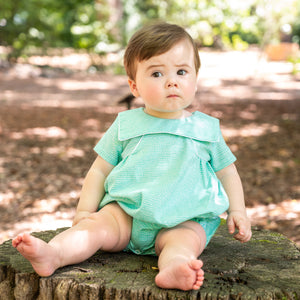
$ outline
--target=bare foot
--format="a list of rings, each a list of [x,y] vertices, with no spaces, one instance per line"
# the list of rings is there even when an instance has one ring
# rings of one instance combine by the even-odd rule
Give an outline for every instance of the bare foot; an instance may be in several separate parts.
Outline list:
[[[25,258],[30,261],[31,264],[35,271],[41,276],[49,276],[54,273],[54,272],[59,266],[57,263],[58,256],[54,248],[49,245],[45,242],[26,233],[18,236],[12,240],[12,244],[21,254]]]
[[[202,286],[204,279],[204,271],[200,268],[204,265],[201,260],[194,260],[190,261],[184,261],[172,263],[160,271],[158,275],[156,276],[155,281],[157,285],[162,288],[171,289],[178,289],[186,291],[189,290],[198,290]]]

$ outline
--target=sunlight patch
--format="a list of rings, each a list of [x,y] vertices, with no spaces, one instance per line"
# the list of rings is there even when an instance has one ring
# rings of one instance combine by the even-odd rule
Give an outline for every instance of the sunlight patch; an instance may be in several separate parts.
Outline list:
[[[66,138],[67,136],[67,134],[65,130],[61,128],[53,126],[54,127],[49,127],[45,128],[39,127],[26,129],[25,132],[26,134],[31,135],[43,136],[47,138]]]
[[[63,80],[57,84],[60,89],[72,91],[77,90],[100,90],[112,88],[113,83],[101,81],[86,81],[68,80]]]
[[[45,152],[51,155],[59,155],[61,158],[66,157],[70,158],[77,157],[82,157],[84,156],[84,152],[83,150],[71,147],[66,148],[64,147],[50,147],[46,148]]]
[[[235,137],[240,136],[244,137],[255,136],[260,136],[268,132],[274,133],[279,131],[279,126],[271,124],[264,124],[258,125],[254,124],[250,124],[239,128],[222,128],[222,131],[225,137]]]
[[[46,138],[65,138],[67,137],[67,133],[66,130],[63,129],[55,126],[51,127],[42,128],[44,127],[29,128],[27,129],[23,132],[12,132],[10,136],[11,136],[12,139],[21,139],[25,137],[26,136],[38,136]]]

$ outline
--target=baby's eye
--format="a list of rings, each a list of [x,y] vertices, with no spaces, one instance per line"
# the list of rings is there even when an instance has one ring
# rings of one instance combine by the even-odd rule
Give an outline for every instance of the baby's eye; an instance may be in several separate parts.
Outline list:
[[[162,73],[157,71],[155,72],[153,72],[151,76],[154,77],[161,77],[162,75]]]
[[[182,69],[180,70],[178,70],[177,73],[179,75],[184,75],[188,72]]]

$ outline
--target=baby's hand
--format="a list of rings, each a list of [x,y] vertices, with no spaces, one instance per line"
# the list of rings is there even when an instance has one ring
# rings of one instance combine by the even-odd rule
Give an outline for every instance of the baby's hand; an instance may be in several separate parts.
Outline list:
[[[77,212],[74,218],[72,226],[74,226],[78,223],[83,219],[87,218],[91,213],[87,211],[81,211]]]
[[[248,242],[251,238],[252,234],[251,229],[251,225],[250,221],[245,213],[241,211],[234,211],[230,212],[227,219],[227,223],[228,229],[230,234],[234,234],[236,229],[239,231],[234,236],[235,239],[238,240],[243,243]]]

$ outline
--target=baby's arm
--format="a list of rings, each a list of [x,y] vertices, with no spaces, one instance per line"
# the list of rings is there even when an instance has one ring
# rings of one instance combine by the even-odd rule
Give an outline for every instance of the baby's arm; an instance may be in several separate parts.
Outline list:
[[[227,222],[229,232],[232,234],[235,232],[235,229],[238,229],[238,233],[234,237],[238,240],[242,242],[246,242],[250,240],[252,234],[251,231],[251,225],[250,221],[247,216],[245,207],[243,190],[241,181],[235,165],[232,164],[217,172],[216,174],[223,186],[228,196],[229,200],[229,206]]]
[[[97,211],[99,204],[103,197],[105,192],[104,189],[104,182],[106,178],[111,171],[115,167],[104,160],[99,155],[95,160],[88,172],[84,180],[82,188],[79,202],[77,208],[75,217],[73,221],[73,225],[75,225],[82,219],[86,217],[92,213]]]

